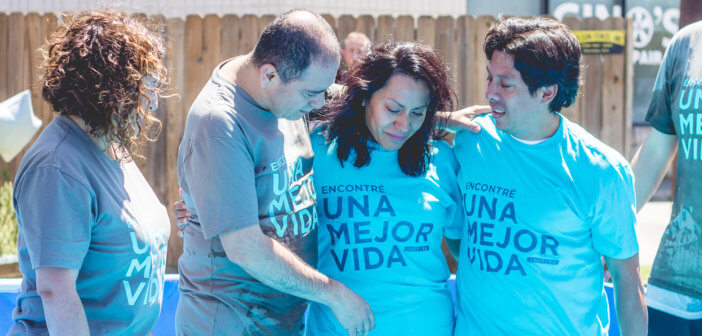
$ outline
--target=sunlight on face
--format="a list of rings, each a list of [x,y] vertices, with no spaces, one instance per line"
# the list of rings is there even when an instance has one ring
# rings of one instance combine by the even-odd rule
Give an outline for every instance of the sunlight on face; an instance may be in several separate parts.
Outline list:
[[[429,88],[424,80],[414,78],[404,74],[393,74],[384,86],[375,92],[367,103],[365,109],[366,124],[374,140],[386,150],[393,151],[399,150],[406,141],[420,129],[424,121],[430,96]]]

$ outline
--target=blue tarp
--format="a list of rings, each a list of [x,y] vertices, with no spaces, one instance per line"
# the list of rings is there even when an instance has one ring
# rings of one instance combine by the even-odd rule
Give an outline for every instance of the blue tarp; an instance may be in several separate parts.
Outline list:
[[[154,336],[170,336],[175,335],[174,326],[174,322],[175,312],[179,296],[178,287],[178,274],[167,274],[164,287],[163,304],[161,314],[159,320],[153,330]],[[13,323],[11,313],[16,304],[16,298],[20,290],[20,279],[0,279],[0,331],[5,335]],[[620,335],[614,307],[613,292],[611,284],[605,284],[605,291],[607,295],[609,303],[610,321],[610,336],[618,336]],[[451,291],[455,298],[455,283],[452,277],[449,283]]]

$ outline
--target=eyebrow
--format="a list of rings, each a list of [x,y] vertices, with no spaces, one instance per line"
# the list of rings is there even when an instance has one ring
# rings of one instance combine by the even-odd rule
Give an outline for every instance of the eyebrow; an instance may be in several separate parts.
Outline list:
[[[389,98],[389,100],[390,100],[401,107],[401,108],[405,108],[405,106],[394,99],[393,98]],[[413,108],[412,110],[415,110],[424,108],[428,107],[428,102],[427,104]]]

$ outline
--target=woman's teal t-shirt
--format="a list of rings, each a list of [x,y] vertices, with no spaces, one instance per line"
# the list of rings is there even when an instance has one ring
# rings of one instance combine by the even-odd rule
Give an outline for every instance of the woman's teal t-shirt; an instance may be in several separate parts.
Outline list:
[[[434,143],[429,168],[424,176],[414,177],[402,173],[397,158],[397,152],[386,151],[372,143],[370,164],[359,168],[353,166],[353,155],[342,166],[337,158],[335,142],[327,145],[321,135],[314,133],[311,137],[315,157],[313,169],[319,219],[318,247],[319,251],[319,271],[343,283],[367,301],[375,315],[376,326],[371,335],[451,335],[454,323],[454,311],[447,281],[450,275],[441,246],[444,232],[452,229],[460,233],[463,215],[459,210],[460,196],[456,180],[457,165],[450,146],[440,141]],[[312,303],[308,312],[307,335],[348,335],[326,306]]]

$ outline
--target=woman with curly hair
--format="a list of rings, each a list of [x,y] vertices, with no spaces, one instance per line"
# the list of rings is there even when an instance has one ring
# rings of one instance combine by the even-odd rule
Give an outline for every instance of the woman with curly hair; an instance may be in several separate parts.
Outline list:
[[[450,147],[442,141],[432,141],[438,134],[436,112],[453,110],[455,95],[452,90],[448,70],[434,50],[418,43],[389,43],[376,46],[367,57],[348,74],[346,88],[339,98],[330,103],[322,125],[311,137],[315,156],[313,168],[319,220],[319,271],[343,283],[366,300],[375,314],[375,329],[370,335],[452,335],[454,320],[452,300],[448,286],[449,271],[441,246],[443,233],[451,229],[460,231],[463,215],[459,207],[460,195],[456,181],[457,164]],[[307,325],[307,335],[348,335],[327,307],[311,302]]]
[[[160,312],[167,246],[170,228],[166,211],[133,161],[143,139],[148,139],[152,125],[159,123],[151,114],[156,109],[166,73],[162,59],[164,48],[161,38],[136,19],[112,12],[69,14],[45,47],[42,96],[58,114],[45,129],[25,155],[14,182],[14,203],[19,227],[18,252],[20,269],[23,274],[22,289],[13,312],[14,325],[8,334],[17,335],[51,334],[56,335],[146,335],[155,324]]]

